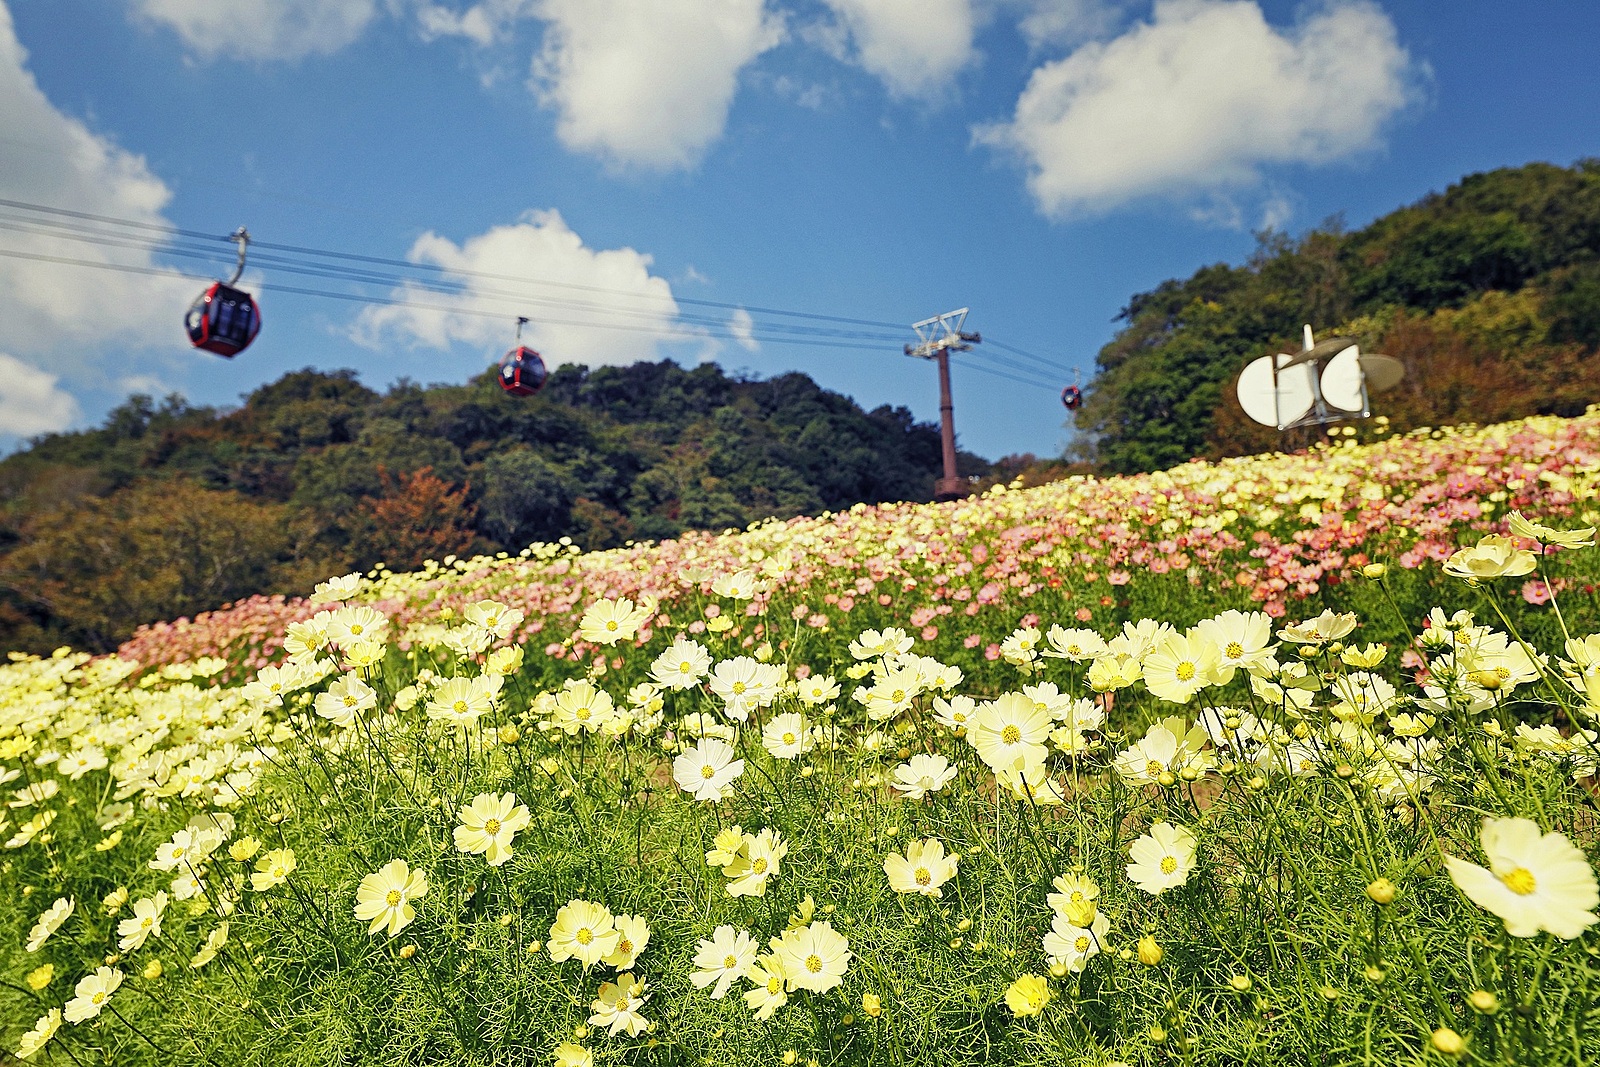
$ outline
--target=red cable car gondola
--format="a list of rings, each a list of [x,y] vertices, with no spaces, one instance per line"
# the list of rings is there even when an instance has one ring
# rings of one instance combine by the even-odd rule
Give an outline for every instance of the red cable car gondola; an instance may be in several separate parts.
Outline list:
[[[1069,411],[1075,411],[1079,409],[1083,401],[1083,395],[1081,389],[1075,385],[1068,385],[1062,390],[1061,399],[1063,404]]]
[[[238,267],[228,282],[214,282],[196,298],[185,316],[185,327],[193,346],[230,358],[246,348],[257,337],[261,324],[261,313],[251,294],[235,287],[243,271],[249,234],[242,226],[232,237],[239,243]]]
[[[536,350],[519,344],[500,359],[497,380],[501,388],[510,395],[521,397],[530,396],[538,392],[548,378],[548,372],[540,355]],[[526,317],[518,317],[517,341],[520,342],[521,327],[529,321]]]

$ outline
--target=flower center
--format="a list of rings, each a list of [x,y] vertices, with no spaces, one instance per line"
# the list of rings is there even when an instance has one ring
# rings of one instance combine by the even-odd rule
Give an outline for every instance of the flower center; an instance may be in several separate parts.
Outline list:
[[[792,732],[785,732],[782,737],[782,740],[785,745],[792,745],[796,743],[796,735]]]
[[[390,890],[385,896],[386,904],[390,907],[394,907],[400,904],[402,899],[402,895],[399,890]]]
[[[630,939],[624,938],[620,938],[618,945],[618,952],[622,954],[630,954],[634,950]]]
[[[1536,878],[1527,868],[1518,867],[1501,879],[1504,885],[1518,895],[1525,896],[1534,892],[1537,886]]]
[[[742,695],[746,690],[745,683],[741,682],[735,682],[731,688],[732,692],[736,695]]]
[[[501,822],[497,819],[489,819],[484,824],[484,828],[485,832],[492,836],[499,833],[501,826]]]
[[[1240,642],[1235,641],[1228,643],[1225,649],[1225,654],[1228,658],[1233,659],[1240,658],[1243,654],[1244,650]]]
[[[1159,761],[1152,759],[1147,762],[1146,771],[1147,778],[1156,778],[1165,769]]]
[[[724,968],[730,970],[736,967],[737,963],[737,956],[730,954],[725,957],[724,964]]]
[[[582,927],[577,932],[574,939],[580,944],[585,946],[591,944],[594,939],[594,935],[591,929],[587,927]]]
[[[92,1003],[97,1005],[101,1003],[105,1000],[106,996],[105,992],[95,992],[92,997]]]
[[[693,669],[691,663],[688,661],[682,661],[679,666],[680,672],[686,674],[692,673]]]
[[[766,986],[769,995],[776,995],[781,991],[782,985],[781,981],[777,977],[772,977],[768,979]]]
[[[931,882],[931,872],[925,867],[917,867],[914,873],[915,882],[920,886],[928,886]]]
[[[710,765],[704,765],[701,769],[701,775],[703,779],[711,779],[715,776],[716,772],[715,768]]]
[[[1187,682],[1195,677],[1196,671],[1195,665],[1187,660],[1177,664],[1176,673],[1178,680]]]
[[[616,631],[618,628],[618,623],[614,620],[610,620],[605,624],[607,631]]]
[[[362,625],[358,624],[353,624],[350,628],[351,635],[358,636],[364,633],[364,629]]]
[[[147,929],[154,924],[154,918],[146,916],[142,922],[142,928]]]
[[[1012,724],[1006,726],[1002,732],[1002,741],[1007,744],[1015,744],[1019,742],[1021,738],[1021,731],[1016,725]]]
[[[358,702],[356,698],[352,695],[346,695],[343,700],[344,704],[347,708],[355,707]]]
[[[1074,941],[1074,947],[1077,952],[1084,953],[1089,949],[1091,943],[1090,938],[1086,935],[1081,935]]]
[[[456,714],[465,715],[468,710],[468,706],[466,700],[458,700],[453,704],[453,709]]]
[[[814,974],[822,971],[823,967],[823,963],[819,956],[814,953],[807,956],[804,962],[808,971]]]
[[[591,709],[587,706],[576,709],[575,716],[579,721],[587,721],[591,716]]]
[[[1177,865],[1176,859],[1172,856],[1166,856],[1161,859],[1160,866],[1161,873],[1170,875],[1175,872]]]
[[[752,870],[758,874],[765,874],[768,868],[768,862],[766,858],[762,857],[753,861],[752,866]]]

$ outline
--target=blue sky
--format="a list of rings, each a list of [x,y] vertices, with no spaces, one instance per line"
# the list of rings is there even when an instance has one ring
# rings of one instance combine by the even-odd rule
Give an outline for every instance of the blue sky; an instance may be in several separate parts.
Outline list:
[[[1339,211],[1354,227],[1479,169],[1600,154],[1600,81],[1593,72],[1600,6],[1589,3],[1287,3],[1215,0],[470,0],[0,0],[0,198],[219,235],[245,223],[257,240],[429,263],[461,290],[441,297],[251,266],[266,325],[256,344],[231,362],[188,348],[181,313],[201,282],[0,256],[0,446],[40,431],[92,424],[134,390],[223,405],[289,369],[355,367],[367,383],[462,381],[507,347],[518,308],[532,316],[531,337],[550,363],[710,358],[763,376],[798,368],[866,405],[903,404],[930,421],[938,415],[933,367],[905,358],[881,327],[858,349],[777,342],[784,325],[829,326],[735,307],[786,309],[895,324],[970,305],[968,328],[1088,377],[1129,296],[1210,262],[1243,260],[1264,223],[1298,232]],[[984,455],[1057,453],[1070,437],[1056,393],[1071,375],[988,344],[955,359],[956,420],[961,444]],[[162,270],[212,270],[141,245],[112,247],[44,234],[29,211],[0,208],[0,250]],[[333,300],[274,291],[277,284],[406,299],[446,310]],[[526,280],[486,283],[464,269]]]

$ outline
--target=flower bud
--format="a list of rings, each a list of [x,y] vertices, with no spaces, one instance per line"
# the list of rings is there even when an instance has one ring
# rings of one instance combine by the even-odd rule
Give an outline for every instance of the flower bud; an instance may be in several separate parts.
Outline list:
[[[1137,941],[1137,955],[1140,963],[1149,966],[1156,966],[1160,964],[1164,956],[1164,951],[1152,935],[1144,935]]]
[[[864,1014],[872,1018],[878,1018],[882,1011],[882,1005],[881,998],[875,993],[864,993],[862,997],[862,1010]]]
[[[1467,1001],[1473,1009],[1481,1014],[1488,1015],[1494,1014],[1498,1011],[1500,1004],[1497,997],[1485,989],[1477,989],[1467,996]]]
[[[1366,887],[1366,893],[1373,902],[1380,906],[1387,906],[1393,902],[1397,893],[1397,888],[1388,878],[1378,877]]]
[[[414,957],[417,951],[417,946],[413,943],[408,943],[399,950],[399,956],[403,959],[410,959]]]
[[[1387,570],[1386,564],[1380,563],[1372,563],[1362,567],[1362,573],[1364,577],[1374,580],[1379,580],[1386,576]]]
[[[1248,976],[1236,974],[1230,977],[1228,981],[1229,986],[1235,991],[1241,993],[1247,992],[1252,986],[1252,981]]]
[[[1465,1040],[1455,1031],[1448,1027],[1440,1027],[1433,1032],[1431,1039],[1432,1046],[1440,1053],[1453,1058],[1461,1056],[1466,1050]]]

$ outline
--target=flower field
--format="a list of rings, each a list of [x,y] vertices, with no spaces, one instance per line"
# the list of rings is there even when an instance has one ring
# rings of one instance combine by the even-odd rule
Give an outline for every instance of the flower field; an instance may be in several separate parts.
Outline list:
[[[1079,478],[939,505],[888,505],[587,554],[556,543],[509,555],[329,579],[309,599],[255,598],[205,616],[146,627],[115,656],[16,657],[0,670],[0,771],[7,793],[0,862],[0,1046],[28,1062],[95,1064],[1088,1064],[1590,1064],[1600,1060],[1600,935],[1596,935],[1600,684],[1600,408],[1582,417],[1433,431],[1112,479]]]

